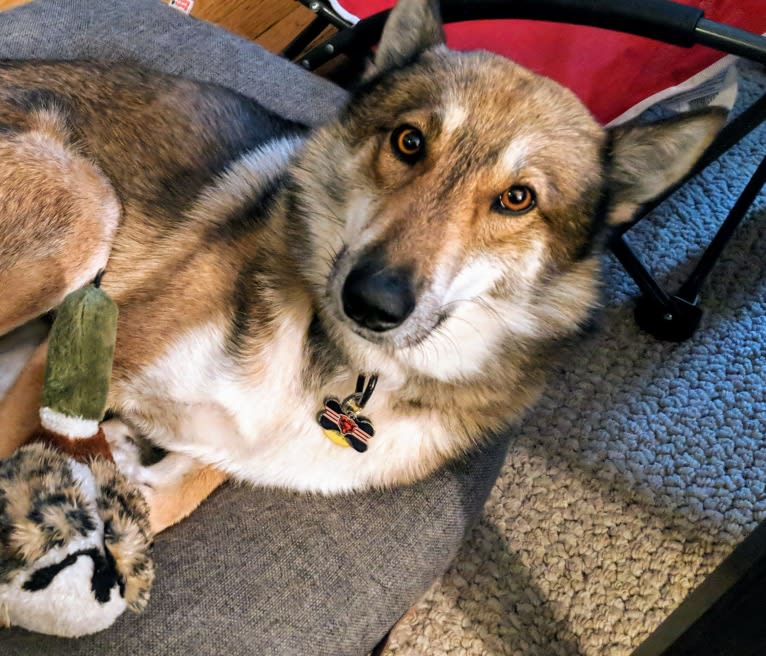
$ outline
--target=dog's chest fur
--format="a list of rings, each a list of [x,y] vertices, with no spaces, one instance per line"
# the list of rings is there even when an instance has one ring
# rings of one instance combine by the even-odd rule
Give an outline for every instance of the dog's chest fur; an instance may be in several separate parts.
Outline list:
[[[407,482],[421,477],[434,466],[426,454],[440,460],[455,449],[456,441],[445,422],[427,411],[417,414],[403,413],[392,407],[397,394],[380,386],[363,412],[373,421],[377,433],[365,454],[336,445],[325,436],[316,419],[326,395],[346,396],[353,391],[355,376],[350,373],[319,389],[305,386],[305,336],[309,325],[307,317],[286,317],[279,330],[273,335],[258,374],[244,376],[239,365],[225,351],[226,330],[223,325],[209,324],[195,328],[180,338],[158,360],[118,388],[119,406],[125,418],[150,435],[152,440],[169,450],[184,453],[254,483],[325,492],[340,492],[380,485]]]

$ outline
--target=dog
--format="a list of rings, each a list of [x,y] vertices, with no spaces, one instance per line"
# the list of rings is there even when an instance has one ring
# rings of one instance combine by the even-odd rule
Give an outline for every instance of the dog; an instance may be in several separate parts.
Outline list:
[[[314,131],[282,119],[227,89],[133,68],[84,62],[3,62],[0,72],[0,334],[55,308],[66,295],[106,269],[102,287],[117,302],[120,314],[106,428],[116,459],[148,496],[156,531],[186,515],[225,478],[304,491],[336,493],[407,484],[427,476],[517,418],[537,397],[555,345],[585,325],[599,300],[599,252],[608,226],[632,220],[638,209],[686,176],[725,120],[725,111],[709,109],[654,124],[603,129],[571,91],[504,58],[485,52],[458,53],[447,49],[437,7],[432,0],[401,0],[389,17],[374,57],[339,117]],[[0,406],[0,457],[16,449],[35,427],[46,347],[42,344]],[[156,465],[144,466],[133,444],[140,434],[168,453]]]

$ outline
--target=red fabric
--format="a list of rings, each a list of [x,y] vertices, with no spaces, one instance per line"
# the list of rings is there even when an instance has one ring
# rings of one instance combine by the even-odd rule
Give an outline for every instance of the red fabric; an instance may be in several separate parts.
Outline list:
[[[537,72],[551,77],[575,92],[601,122],[606,123],[619,116],[639,102],[663,90],[685,81],[724,56],[721,52],[697,46],[688,50],[644,38],[596,28],[525,20],[477,21],[449,24],[445,29],[449,46],[459,50],[486,49],[501,54]],[[738,27],[760,34],[766,32],[766,0],[680,0],[685,4],[703,8],[706,18]],[[393,0],[340,0],[337,4],[361,19],[394,5]]]

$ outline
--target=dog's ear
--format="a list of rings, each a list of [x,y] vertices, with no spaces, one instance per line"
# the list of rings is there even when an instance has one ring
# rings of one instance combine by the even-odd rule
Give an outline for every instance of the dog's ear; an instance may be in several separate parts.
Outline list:
[[[444,43],[445,39],[440,16],[438,0],[399,0],[392,10],[386,23],[372,63],[366,71],[364,77],[368,79],[384,71],[404,65],[420,53],[431,47]]]
[[[631,220],[640,206],[656,198],[677,183],[689,172],[725,122],[727,111],[721,108],[712,108],[685,114],[659,122],[641,125],[637,124],[615,127],[610,130],[612,145],[608,174],[611,201],[608,221],[614,225]]]

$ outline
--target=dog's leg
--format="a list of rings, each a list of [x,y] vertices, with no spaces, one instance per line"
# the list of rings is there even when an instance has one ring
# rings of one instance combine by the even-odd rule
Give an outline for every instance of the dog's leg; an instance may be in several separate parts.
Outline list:
[[[211,467],[198,466],[185,474],[175,486],[168,487],[142,488],[150,507],[150,521],[152,530],[156,533],[182,520],[190,514],[216,489],[226,480],[227,476],[220,471]]]
[[[0,135],[0,288],[4,291],[0,310],[0,335],[53,308],[70,292],[88,283],[107,262],[112,237],[116,229],[120,212],[119,204],[110,184],[93,163],[81,155],[69,143],[65,119],[52,108],[41,108],[29,114],[26,128],[20,131],[8,130]]]
[[[37,348],[16,380],[5,396],[0,401],[0,458],[6,458],[26,442],[29,437],[38,429],[40,401],[47,351],[47,341]]]

